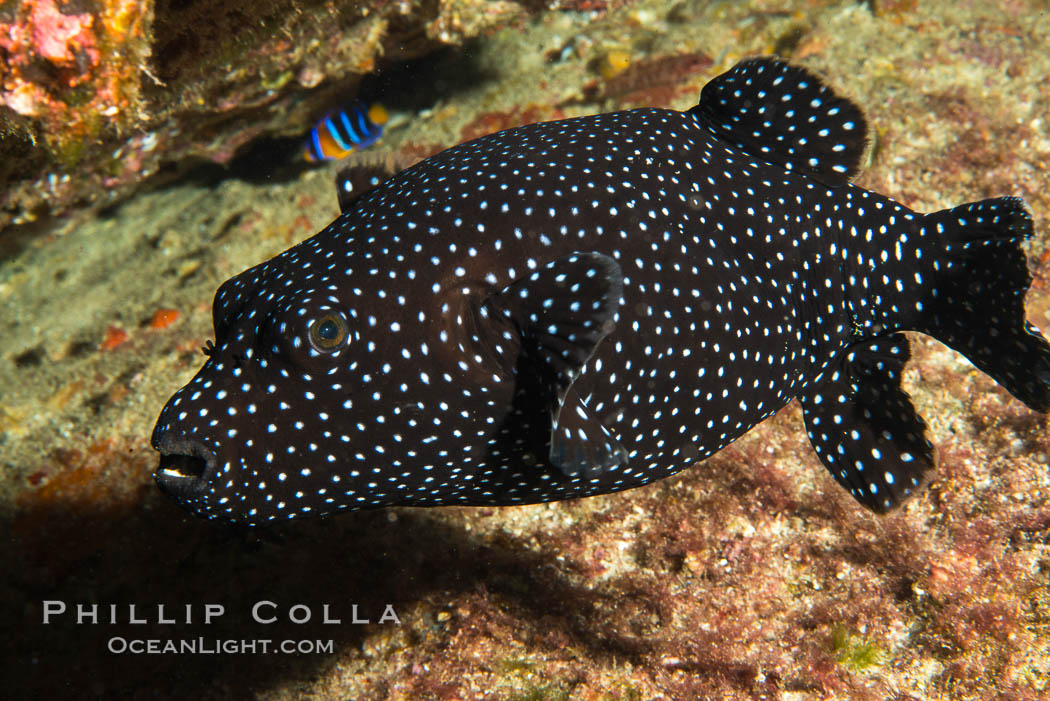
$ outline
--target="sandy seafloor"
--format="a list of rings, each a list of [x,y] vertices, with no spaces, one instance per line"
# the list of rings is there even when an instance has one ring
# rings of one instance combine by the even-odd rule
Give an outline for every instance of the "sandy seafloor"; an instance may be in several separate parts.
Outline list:
[[[7,698],[517,699],[1050,699],[1050,474],[1045,416],[1033,414],[945,346],[916,335],[905,380],[938,448],[939,472],[927,490],[893,515],[867,514],[832,481],[809,448],[794,404],[713,458],[677,476],[632,492],[554,504],[508,508],[389,509],[251,532],[209,523],[185,514],[153,487],[149,432],[164,401],[204,360],[197,349],[211,336],[210,298],[222,280],[323,228],[337,213],[330,169],[271,163],[220,177],[210,169],[145,192],[105,212],[83,212],[43,225],[35,238],[7,239],[0,262],[0,548],[0,696]],[[386,150],[418,153],[516,122],[649,104],[687,109],[705,82],[742,56],[776,50],[819,72],[865,109],[875,130],[875,149],[859,183],[923,212],[1003,193],[1024,196],[1036,220],[1028,317],[1048,330],[1050,261],[1050,6],[1045,2],[639,3],[600,14],[560,10],[486,38],[430,66],[426,87],[402,77],[391,91],[438,86],[430,109],[405,116],[381,143]],[[331,641],[331,650],[304,654],[112,654],[113,639]],[[71,613],[46,626],[40,621],[45,600],[100,606],[100,624],[77,624]],[[276,602],[282,622],[254,624],[250,609],[258,601]],[[626,54],[643,77],[604,78]],[[283,619],[295,603],[311,607],[314,620],[298,626]],[[226,614],[209,626],[200,622],[207,603],[224,604]],[[150,323],[159,308],[179,311],[172,325]],[[388,604],[401,623],[375,623]],[[130,603],[150,622],[127,624]],[[320,624],[324,604],[343,624]],[[179,623],[158,623],[158,603]],[[353,604],[369,624],[350,623]],[[121,624],[103,623],[116,604]],[[114,347],[114,328],[128,336]]]

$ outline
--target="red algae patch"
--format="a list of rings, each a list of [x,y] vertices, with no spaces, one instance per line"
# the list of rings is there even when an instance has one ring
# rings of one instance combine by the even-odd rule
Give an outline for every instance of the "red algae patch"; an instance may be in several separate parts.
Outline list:
[[[101,351],[109,351],[114,349],[125,343],[129,338],[129,334],[123,329],[115,325],[111,325],[106,328],[102,341],[101,340],[99,347]]]
[[[175,309],[159,309],[154,312],[149,321],[148,327],[154,330],[164,329],[169,327],[179,319],[180,315],[179,311]]]

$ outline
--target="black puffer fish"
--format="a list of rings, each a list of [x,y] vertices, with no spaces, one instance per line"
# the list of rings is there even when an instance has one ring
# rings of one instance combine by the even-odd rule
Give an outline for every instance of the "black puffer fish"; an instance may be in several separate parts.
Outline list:
[[[1024,317],[1023,299],[1030,280],[1020,243],[1032,234],[1032,221],[1019,198],[992,199],[924,215],[850,184],[866,147],[866,123],[859,109],[807,71],[769,58],[744,61],[705,86],[698,105],[687,112],[641,109],[518,127],[455,146],[345,200],[344,213],[321,233],[224,283],[214,300],[215,343],[203,368],[163,409],[151,441],[162,456],[155,478],[164,490],[198,515],[251,523],[384,505],[521,504],[615,492],[666,477],[718,451],[796,397],[800,400],[811,442],[830,473],[863,505],[879,513],[893,508],[920,486],[933,465],[933,449],[900,381],[909,352],[904,329],[928,333],[956,349],[1035,411],[1050,408],[1050,345]]]

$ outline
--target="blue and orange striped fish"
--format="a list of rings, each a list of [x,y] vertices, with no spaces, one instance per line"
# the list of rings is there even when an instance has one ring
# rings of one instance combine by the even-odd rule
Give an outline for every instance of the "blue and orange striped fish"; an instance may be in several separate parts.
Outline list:
[[[333,160],[342,158],[352,152],[366,148],[374,143],[383,133],[383,125],[388,119],[388,113],[382,105],[374,104],[367,108],[361,103],[357,102],[347,109],[336,110],[325,115],[310,132],[305,148],[305,156],[308,161]]]

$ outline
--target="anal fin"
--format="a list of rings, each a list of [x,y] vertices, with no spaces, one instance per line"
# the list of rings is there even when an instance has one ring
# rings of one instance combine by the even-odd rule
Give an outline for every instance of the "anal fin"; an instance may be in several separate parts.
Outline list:
[[[923,485],[934,464],[934,448],[925,436],[926,424],[916,412],[907,394],[901,387],[901,372],[910,355],[905,334],[897,333],[853,347],[845,357],[840,368],[801,398],[805,423],[810,440],[821,461],[833,476],[864,506],[878,513],[883,513],[894,508]]]

